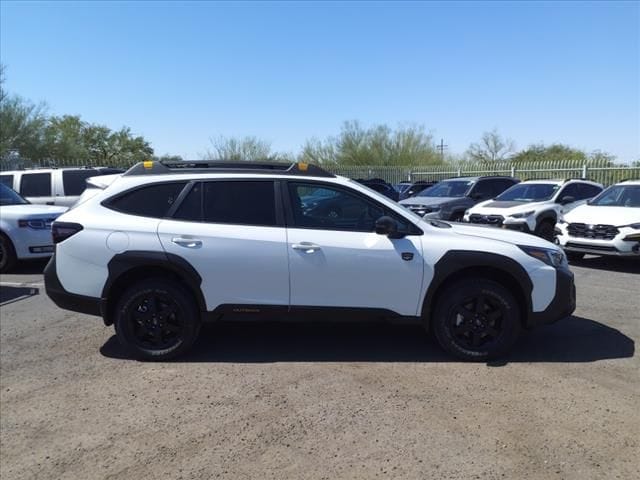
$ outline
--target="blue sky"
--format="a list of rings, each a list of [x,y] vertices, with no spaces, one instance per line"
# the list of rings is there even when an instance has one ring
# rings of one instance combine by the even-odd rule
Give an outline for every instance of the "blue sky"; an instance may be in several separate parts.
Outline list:
[[[638,2],[497,3],[222,3],[184,2],[34,3],[2,1],[0,8],[0,60],[6,67],[6,88],[35,101],[45,100],[53,114],[80,114],[84,119],[117,128],[124,125],[149,139],[158,154],[171,153],[193,158],[207,149],[211,137],[253,135],[269,140],[277,151],[297,152],[306,139],[337,134],[343,121],[358,119],[364,124],[421,124],[448,144],[453,153],[461,153],[485,131],[496,128],[522,148],[530,144],[560,142],[591,151],[600,148],[628,161],[640,158],[640,7]]]

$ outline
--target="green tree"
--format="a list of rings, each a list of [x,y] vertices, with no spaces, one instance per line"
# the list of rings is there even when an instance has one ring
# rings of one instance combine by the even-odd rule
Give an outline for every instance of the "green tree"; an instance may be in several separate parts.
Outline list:
[[[257,161],[274,160],[278,158],[278,155],[272,151],[270,143],[254,136],[236,137],[228,137],[220,136],[215,139],[210,139],[211,147],[202,156],[205,160],[236,161]]]
[[[502,137],[496,129],[486,132],[482,135],[480,142],[476,143],[472,143],[467,151],[467,155],[470,160],[478,162],[489,162],[502,161],[508,159],[510,155],[514,152],[514,144],[512,140]]]
[[[432,136],[419,126],[410,126],[400,127],[394,130],[385,125],[377,125],[370,128],[363,128],[357,120],[343,123],[340,134],[336,137],[330,137],[323,141],[315,139],[307,141],[300,156],[301,160],[309,162],[329,165],[372,166],[412,166],[441,164],[442,160],[434,148]]]
[[[530,146],[514,155],[510,160],[517,163],[527,163],[551,161],[551,162],[568,161],[574,161],[587,162],[587,156],[585,152],[562,144],[554,144],[547,146],[541,144],[538,144]]]

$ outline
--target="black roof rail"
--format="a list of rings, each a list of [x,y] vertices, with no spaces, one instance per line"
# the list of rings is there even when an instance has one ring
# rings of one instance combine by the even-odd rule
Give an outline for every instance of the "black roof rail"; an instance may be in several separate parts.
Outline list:
[[[275,162],[252,162],[248,161],[238,162],[200,160],[198,161],[149,161],[139,162],[124,173],[125,176],[138,175],[188,173],[248,173],[293,175],[301,176],[332,177],[336,176],[318,166],[302,162],[291,163]]]

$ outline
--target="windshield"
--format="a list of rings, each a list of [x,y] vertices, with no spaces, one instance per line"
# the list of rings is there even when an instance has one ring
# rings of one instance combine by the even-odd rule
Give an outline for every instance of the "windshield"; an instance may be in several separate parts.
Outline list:
[[[417,197],[464,197],[466,194],[474,184],[474,181],[464,180],[452,180],[450,181],[444,181],[440,182],[434,186],[426,189],[415,196]]]
[[[551,199],[556,192],[560,187],[560,185],[543,183],[524,183],[522,184],[518,184],[511,187],[494,199],[497,201],[506,201],[529,202],[545,201]]]
[[[29,202],[13,190],[5,185],[0,183],[0,206],[15,205],[28,204]]]
[[[349,179],[349,181],[356,184],[360,187],[366,189],[370,193],[372,197],[379,200],[381,203],[386,204],[390,202],[398,206],[402,206],[394,202],[384,195],[374,190],[367,186],[355,181],[356,180]],[[413,212],[407,208],[402,210],[404,216],[410,217],[414,222],[419,223],[425,220],[420,216]]]
[[[601,206],[630,207],[640,207],[640,185],[616,185],[608,188],[592,200],[590,201],[590,205]]]

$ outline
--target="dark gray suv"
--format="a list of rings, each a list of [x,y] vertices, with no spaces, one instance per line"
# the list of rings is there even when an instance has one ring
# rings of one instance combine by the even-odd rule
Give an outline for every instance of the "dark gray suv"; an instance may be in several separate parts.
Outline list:
[[[503,176],[485,176],[481,177],[460,177],[444,180],[413,197],[398,202],[415,213],[428,219],[437,219],[455,221],[461,221],[465,211],[479,202],[496,197],[508,188],[520,181],[516,178]]]

